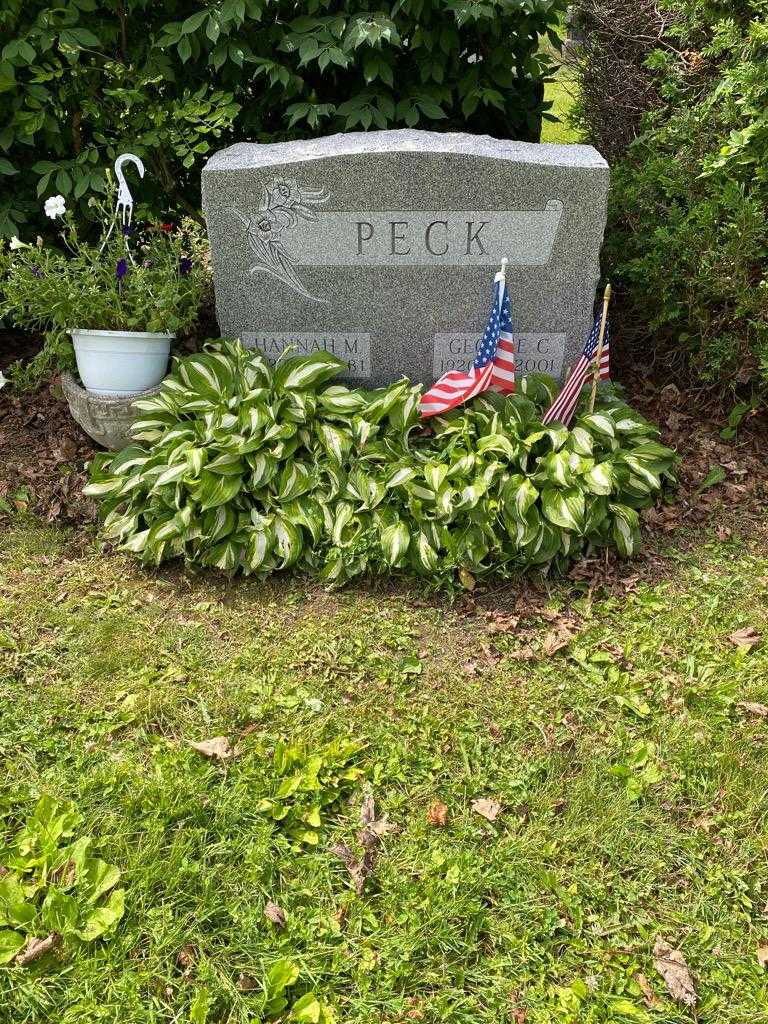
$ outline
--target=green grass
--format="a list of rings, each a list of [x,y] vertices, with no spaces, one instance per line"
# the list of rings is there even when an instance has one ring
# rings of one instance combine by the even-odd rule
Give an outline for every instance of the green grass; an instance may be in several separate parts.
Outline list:
[[[559,144],[578,143],[583,141],[579,132],[568,123],[568,115],[574,103],[576,84],[569,76],[566,69],[560,68],[553,80],[545,84],[545,101],[552,102],[552,107],[547,112],[560,119],[556,122],[544,120],[542,124],[541,143],[555,143]]]
[[[657,935],[683,950],[699,989],[698,1021],[724,1024],[768,1022],[768,987],[755,948],[768,938],[766,862],[767,721],[744,713],[739,701],[768,701],[768,650],[737,651],[726,637],[743,625],[767,630],[768,554],[756,541],[704,541],[689,552],[670,552],[667,575],[618,597],[557,583],[543,599],[512,587],[484,599],[488,607],[508,607],[519,597],[517,631],[492,633],[484,611],[472,616],[406,589],[355,589],[330,595],[296,576],[263,584],[172,572],[151,573],[62,532],[17,522],[0,535],[0,679],[1,833],[10,838],[41,792],[74,801],[105,859],[122,868],[127,912],[111,937],[78,948],[70,943],[28,967],[0,968],[0,1021],[69,1024],[204,1021],[242,1024],[256,1020],[261,982],[272,963],[286,957],[300,969],[294,997],[312,988],[343,1024],[426,1022],[565,1024],[617,1021],[684,1022],[693,1014],[668,998],[651,958]],[[297,845],[258,806],[277,786],[276,744],[283,739],[302,748],[305,759],[339,739],[360,741],[359,778],[326,789],[317,845]],[[362,896],[330,847],[342,841],[356,851],[363,788],[398,830],[387,834]],[[237,757],[223,765],[209,762],[185,743],[218,735],[237,743]],[[574,639],[550,658],[541,649],[566,601],[573,616]],[[473,813],[469,802],[482,795],[500,800],[504,809],[493,824]],[[267,899],[284,908],[288,925],[280,930],[262,914]],[[426,812],[434,800],[449,807],[446,827],[430,826]],[[649,1010],[635,979],[646,975],[660,1002]],[[256,980],[256,991],[240,991],[240,974]]]

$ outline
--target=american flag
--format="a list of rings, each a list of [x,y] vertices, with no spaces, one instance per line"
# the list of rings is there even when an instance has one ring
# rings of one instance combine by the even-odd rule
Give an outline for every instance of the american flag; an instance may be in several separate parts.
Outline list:
[[[573,368],[560,393],[541,420],[545,424],[557,421],[567,426],[571,420],[585,381],[591,375],[593,362],[598,351],[602,314],[598,314],[579,360]],[[606,321],[599,371],[600,380],[610,379],[609,360],[609,325]]]
[[[425,418],[448,411],[491,388],[504,393],[512,393],[515,388],[515,369],[510,300],[504,273],[495,275],[493,304],[484,333],[478,344],[475,359],[469,372],[451,371],[443,375],[422,397],[420,405],[421,416]]]

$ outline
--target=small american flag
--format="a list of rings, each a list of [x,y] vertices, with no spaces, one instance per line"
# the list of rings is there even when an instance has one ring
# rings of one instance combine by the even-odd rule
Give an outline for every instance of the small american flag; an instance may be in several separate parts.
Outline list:
[[[514,343],[512,333],[510,300],[503,269],[495,276],[493,304],[484,333],[478,344],[475,359],[469,372],[451,371],[443,375],[422,397],[420,405],[421,416],[425,418],[446,412],[491,388],[504,393],[512,393],[515,387]]]
[[[567,426],[571,420],[585,381],[591,374],[592,364],[598,351],[602,314],[598,314],[579,360],[573,368],[560,393],[543,417],[541,422],[548,424],[557,421]],[[606,321],[599,371],[600,380],[610,379],[609,360],[609,325]]]

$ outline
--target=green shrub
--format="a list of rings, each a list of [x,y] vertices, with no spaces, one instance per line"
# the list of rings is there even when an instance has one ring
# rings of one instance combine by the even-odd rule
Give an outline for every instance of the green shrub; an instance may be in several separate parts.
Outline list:
[[[653,84],[654,108],[645,114],[639,135],[614,167],[605,253],[612,274],[623,290],[620,304],[638,361],[663,363],[666,372],[685,380],[691,372],[707,384],[726,389],[749,382],[768,395],[768,283],[765,272],[768,249],[768,82],[764,71],[768,57],[768,6],[764,0],[744,0],[726,5],[690,0],[667,0],[655,14],[667,24],[660,49],[651,33],[645,36],[646,74]],[[612,95],[605,94],[603,116],[611,109]],[[588,0],[593,9],[602,0]],[[582,63],[592,60],[588,49]],[[595,130],[605,131],[601,120]]]
[[[359,129],[409,127],[489,133],[504,137],[538,139],[543,101],[543,78],[551,63],[539,50],[539,37],[546,32],[557,43],[555,29],[566,0],[404,0],[376,8],[361,0],[224,0],[213,3],[79,0],[53,7],[38,0],[6,0],[0,11],[0,36],[6,42],[0,55],[0,177],[8,187],[0,189],[0,235],[20,234],[19,226],[37,212],[37,197],[54,192],[77,201],[90,189],[104,189],[104,164],[126,149],[142,157],[149,171],[137,193],[139,217],[156,216],[163,210],[198,210],[200,167],[210,152],[225,144],[246,139],[269,142]]]
[[[336,584],[362,573],[401,570],[425,577],[431,585],[449,587],[462,579],[534,566],[563,565],[589,547],[612,546],[629,556],[640,546],[638,510],[649,505],[671,473],[674,455],[656,441],[657,430],[615,397],[603,398],[594,414],[579,416],[573,429],[542,425],[540,417],[556,391],[552,379],[529,376],[511,399],[490,393],[423,426],[417,409],[421,390],[405,381],[369,392],[327,383],[344,364],[327,353],[287,359],[273,370],[259,354],[246,352],[239,343],[225,343],[180,361],[156,397],[136,403],[143,415],[132,427],[136,445],[96,459],[86,492],[102,501],[103,535],[151,564],[181,556],[190,564],[261,574],[296,565]]]

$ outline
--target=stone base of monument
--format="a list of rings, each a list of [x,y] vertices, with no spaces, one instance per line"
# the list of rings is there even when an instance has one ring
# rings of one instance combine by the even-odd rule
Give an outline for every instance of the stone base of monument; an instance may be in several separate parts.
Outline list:
[[[88,392],[68,373],[62,373],[61,378],[62,388],[73,418],[92,439],[107,449],[118,450],[130,443],[130,426],[137,414],[133,407],[134,401],[159,392],[159,386],[129,397],[115,397]]]

